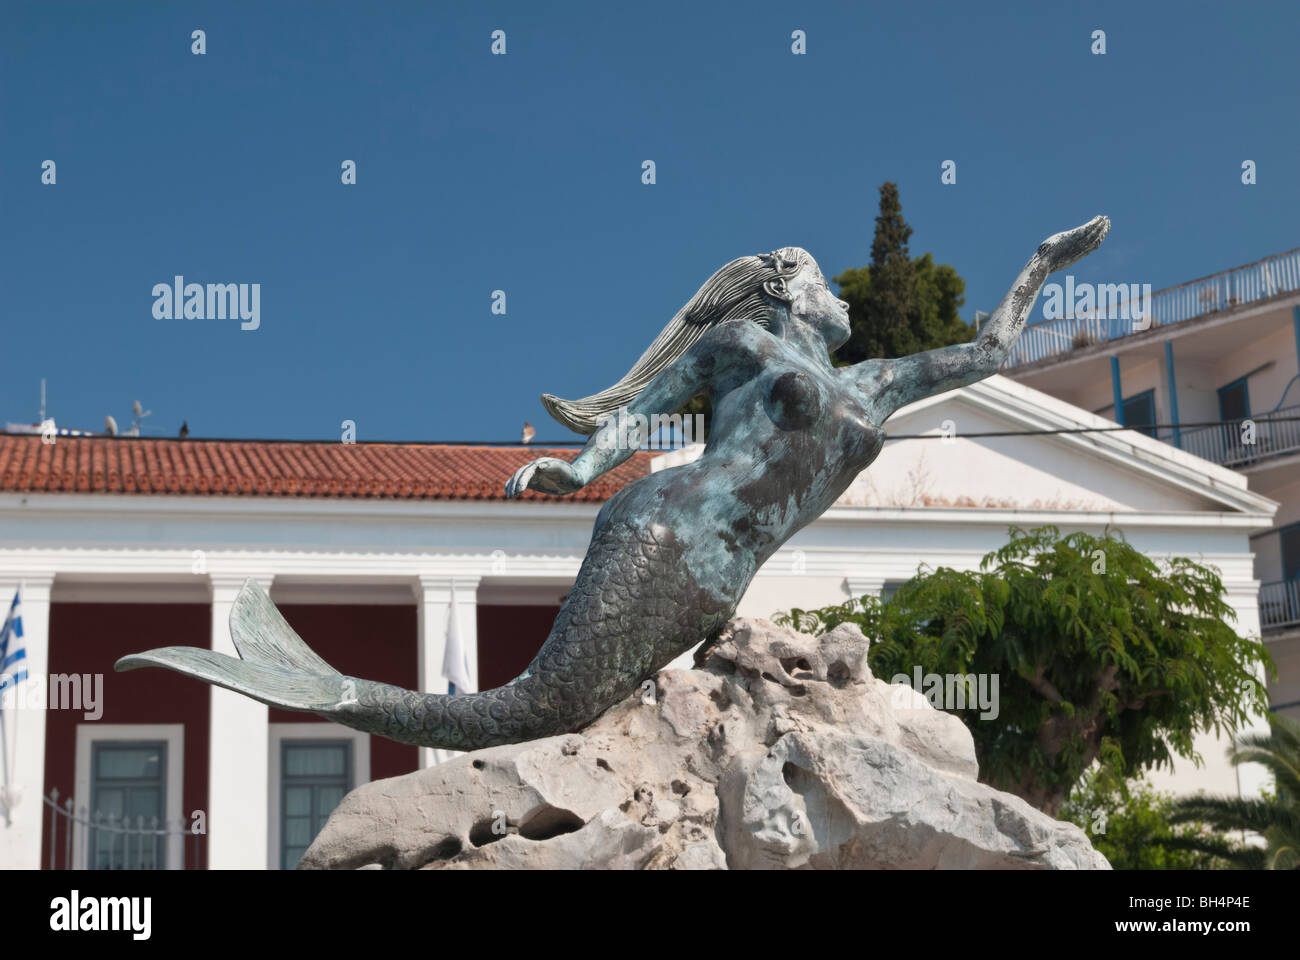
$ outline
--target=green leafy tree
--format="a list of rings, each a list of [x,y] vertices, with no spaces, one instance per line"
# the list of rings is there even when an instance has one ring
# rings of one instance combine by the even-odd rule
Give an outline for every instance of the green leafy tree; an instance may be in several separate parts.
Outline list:
[[[1179,839],[1179,844],[1189,850],[1220,856],[1239,868],[1300,870],[1300,723],[1285,716],[1269,714],[1270,733],[1245,733],[1227,752],[1232,764],[1257,763],[1264,765],[1273,774],[1276,789],[1274,793],[1258,798],[1198,796],[1180,799],[1174,804],[1170,819],[1176,824],[1203,821],[1219,832],[1219,836],[1196,833]],[[1230,831],[1250,832],[1262,838],[1264,845],[1237,846],[1222,835]]]
[[[914,672],[998,677],[999,710],[996,718],[980,719],[980,710],[954,711],[971,729],[984,782],[1016,794],[1055,817],[1071,788],[1095,760],[1125,778],[1183,757],[1201,763],[1192,743],[1198,730],[1235,731],[1268,705],[1263,686],[1256,678],[1260,664],[1275,669],[1263,643],[1238,636],[1226,621],[1232,618],[1217,571],[1181,557],[1157,565],[1110,529],[1100,538],[1081,532],[1064,536],[1053,526],[1027,531],[1013,526],[1008,544],[984,557],[977,572],[924,568],[885,604],[870,596],[818,611],[794,610],[776,620],[814,633],[846,621],[855,621],[874,642],[868,658],[875,676],[887,679]]]
[[[961,320],[958,309],[964,304],[965,282],[950,265],[937,265],[929,252],[916,259],[910,257],[908,243],[913,231],[903,218],[897,185],[889,181],[880,186],[880,207],[868,266],[849,269],[832,279],[841,286],[840,297],[850,304],[851,339],[837,352],[837,361],[847,364],[878,357],[895,358],[972,339],[975,328]]]
[[[1115,870],[1212,869],[1228,866],[1227,860],[1208,852],[1186,848],[1179,841],[1202,836],[1207,828],[1203,823],[1191,821],[1174,826],[1170,820],[1176,801],[1172,794],[1158,791],[1143,778],[1130,781],[1115,776],[1105,767],[1094,767],[1071,792],[1060,813],[1060,819],[1072,822],[1084,829],[1096,849],[1103,854]],[[1241,845],[1225,839],[1225,850],[1235,852]]]

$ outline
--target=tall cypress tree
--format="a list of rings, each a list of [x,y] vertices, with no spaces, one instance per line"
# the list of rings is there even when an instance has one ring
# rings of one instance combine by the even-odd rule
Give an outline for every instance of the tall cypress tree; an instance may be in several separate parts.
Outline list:
[[[882,185],[869,266],[850,269],[833,278],[841,288],[840,296],[850,304],[851,339],[837,353],[838,363],[855,363],[877,357],[892,358],[972,339],[974,328],[960,319],[958,308],[964,304],[964,281],[951,266],[935,264],[930,252],[913,260],[907,245],[913,231],[903,218],[897,185],[887,181]]]
[[[913,231],[903,218],[897,185],[888,181],[880,186],[879,214],[876,218],[876,226],[871,251],[871,267],[878,269],[884,266],[894,256],[908,257],[908,243]]]

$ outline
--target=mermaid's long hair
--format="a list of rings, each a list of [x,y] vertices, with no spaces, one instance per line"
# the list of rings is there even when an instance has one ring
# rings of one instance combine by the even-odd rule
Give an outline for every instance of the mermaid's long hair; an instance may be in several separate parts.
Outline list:
[[[678,359],[709,329],[732,319],[748,319],[766,328],[782,300],[788,302],[786,280],[796,274],[812,257],[799,247],[786,247],[768,254],[737,258],[720,268],[673,318],[633,366],[617,383],[589,397],[570,402],[545,393],[541,399],[548,412],[560,423],[581,434],[593,434],[606,415],[631,402],[659,373]]]

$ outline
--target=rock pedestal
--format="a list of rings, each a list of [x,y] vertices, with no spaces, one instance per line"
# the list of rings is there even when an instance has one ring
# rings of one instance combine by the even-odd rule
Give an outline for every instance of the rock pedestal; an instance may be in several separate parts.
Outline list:
[[[1109,869],[1079,827],[1050,818],[1017,797],[979,783],[973,741],[964,724],[906,686],[887,684],[871,675],[866,660],[868,642],[854,625],[843,625],[816,639],[761,620],[739,619],[697,657],[697,669],[660,671],[654,689],[613,707],[582,732],[477,751],[405,776],[366,784],[346,796],[301,861],[300,869],[598,868],[657,869],[909,869],[968,868]]]

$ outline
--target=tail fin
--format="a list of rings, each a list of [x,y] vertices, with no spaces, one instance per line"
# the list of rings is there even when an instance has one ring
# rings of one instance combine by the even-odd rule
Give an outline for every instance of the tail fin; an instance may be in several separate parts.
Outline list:
[[[238,692],[266,704],[301,711],[325,712],[342,704],[345,678],[309,648],[287,623],[264,591],[253,581],[247,579],[236,598],[230,616],[231,635],[240,659],[205,649],[189,647],[166,647],[123,657],[114,665],[118,672],[153,666],[163,667]]]
[[[241,658],[246,661],[324,675],[340,674],[314,652],[292,629],[264,590],[254,581],[250,579],[245,581],[232,606],[229,622],[232,639]]]

